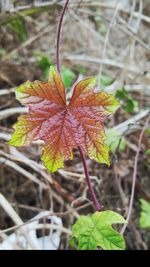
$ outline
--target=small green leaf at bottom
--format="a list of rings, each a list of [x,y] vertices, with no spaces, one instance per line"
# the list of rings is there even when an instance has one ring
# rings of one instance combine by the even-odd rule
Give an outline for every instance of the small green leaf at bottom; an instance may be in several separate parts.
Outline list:
[[[140,229],[141,228],[145,229],[146,228],[150,228],[150,203],[149,203],[145,200],[144,199],[140,199],[141,208],[141,212],[139,222]]]
[[[124,250],[125,248],[125,243],[124,239],[122,235],[112,228],[112,224],[122,224],[126,223],[125,219],[119,214],[115,212],[111,211],[107,210],[109,211],[95,212],[94,214],[87,216],[81,216],[73,226],[72,231],[72,237],[70,241],[70,245],[74,247],[77,247],[78,250],[95,250],[100,247],[104,249],[105,250]]]

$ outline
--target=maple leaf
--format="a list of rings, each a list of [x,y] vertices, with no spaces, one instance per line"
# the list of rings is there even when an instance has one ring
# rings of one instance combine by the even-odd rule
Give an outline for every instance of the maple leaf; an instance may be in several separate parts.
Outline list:
[[[96,82],[96,78],[87,78],[79,82],[75,85],[73,94],[69,104],[66,103],[66,98],[64,85],[60,74],[56,71],[54,67],[51,67],[48,82],[44,82],[36,81],[32,82],[28,81],[16,89],[16,98],[24,105],[28,106],[29,110],[28,114],[22,115],[19,117],[18,121],[14,126],[15,130],[9,143],[11,145],[18,146],[29,145],[32,141],[43,140],[44,144],[42,158],[48,171],[54,172],[59,168],[64,168],[64,161],[73,158],[73,149],[80,147],[85,154],[98,162],[109,164],[108,146],[104,143],[105,139],[105,135],[103,123],[106,117],[118,108],[118,103],[114,96],[103,92],[94,93],[94,90]]]
[[[127,223],[125,219],[119,214],[115,212],[108,210],[107,211],[95,212],[94,214],[86,216],[80,216],[79,218],[73,226],[72,233],[72,237],[70,241],[71,246],[76,247],[80,250],[95,250],[98,248],[96,247],[101,247],[106,250],[121,250],[125,249],[125,244],[124,239],[122,235],[112,228],[112,224],[122,224]]]

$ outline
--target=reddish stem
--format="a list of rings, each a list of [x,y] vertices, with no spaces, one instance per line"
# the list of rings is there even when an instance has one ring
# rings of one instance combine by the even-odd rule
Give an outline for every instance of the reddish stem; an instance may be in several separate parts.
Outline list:
[[[83,164],[85,175],[88,187],[89,187],[89,189],[92,199],[94,205],[96,210],[98,211],[102,210],[102,208],[99,203],[96,196],[90,180],[90,178],[88,170],[86,163],[86,160],[83,152],[80,146],[79,149],[80,154]]]
[[[57,33],[56,37],[57,35],[56,48],[56,63],[58,72],[60,73],[60,60],[59,56],[60,54],[60,45],[61,31],[63,20],[65,12],[67,8],[67,6],[69,2],[69,0],[66,0],[66,1],[62,10],[60,17],[59,23],[58,24]]]
[[[58,25],[56,39],[57,39],[56,44],[56,60],[57,70],[60,74],[60,57],[59,59],[60,51],[60,45],[61,31],[64,15],[67,8],[67,6],[69,2],[69,0],[66,0],[60,16],[60,19]],[[97,198],[93,189],[90,179],[88,169],[86,164],[86,160],[83,152],[80,146],[79,149],[79,150],[83,164],[85,175],[88,187],[89,187],[89,191],[90,191],[93,202],[94,205],[96,210],[99,211],[102,209],[99,203],[98,202]]]

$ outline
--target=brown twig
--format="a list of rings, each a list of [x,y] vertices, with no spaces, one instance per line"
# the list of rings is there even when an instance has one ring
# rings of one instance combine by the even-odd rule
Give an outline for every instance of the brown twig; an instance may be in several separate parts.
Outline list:
[[[129,222],[131,215],[133,205],[134,197],[135,188],[137,173],[137,168],[139,157],[140,152],[141,148],[142,140],[144,133],[148,125],[149,119],[149,115],[140,134],[139,140],[138,142],[138,146],[136,154],[134,163],[134,167],[132,181],[132,186],[130,199],[128,211],[126,219],[127,223],[129,223]],[[128,224],[125,224],[124,224],[121,230],[121,234],[123,234],[125,231]]]

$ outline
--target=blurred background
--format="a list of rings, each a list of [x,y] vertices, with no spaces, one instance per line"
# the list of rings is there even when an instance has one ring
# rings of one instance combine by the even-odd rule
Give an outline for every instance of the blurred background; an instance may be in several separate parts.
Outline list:
[[[119,101],[121,106],[115,114],[106,121],[106,127],[107,143],[110,148],[111,167],[106,166],[87,159],[87,163],[91,176],[91,180],[97,195],[104,208],[115,211],[126,217],[130,199],[135,158],[138,149],[140,149],[136,173],[135,197],[130,222],[124,234],[127,250],[141,250],[150,249],[150,150],[149,145],[150,125],[144,127],[149,113],[150,101],[150,0],[108,0],[104,1],[70,0],[63,24],[60,55],[63,80],[65,84],[68,100],[71,96],[73,83],[87,76],[96,76],[100,90],[114,94]],[[0,249],[46,249],[63,250],[70,249],[69,242],[72,225],[81,214],[88,214],[94,212],[85,180],[82,163],[78,151],[74,151],[74,161],[66,161],[64,169],[52,174],[45,169],[40,159],[42,146],[38,143],[27,147],[18,148],[12,147],[7,144],[13,131],[12,127],[20,114],[25,112],[24,108],[15,98],[15,87],[28,80],[47,80],[50,65],[55,65],[56,51],[56,36],[57,24],[64,1],[32,0],[0,0]],[[145,128],[141,144],[139,147],[140,133]]]

